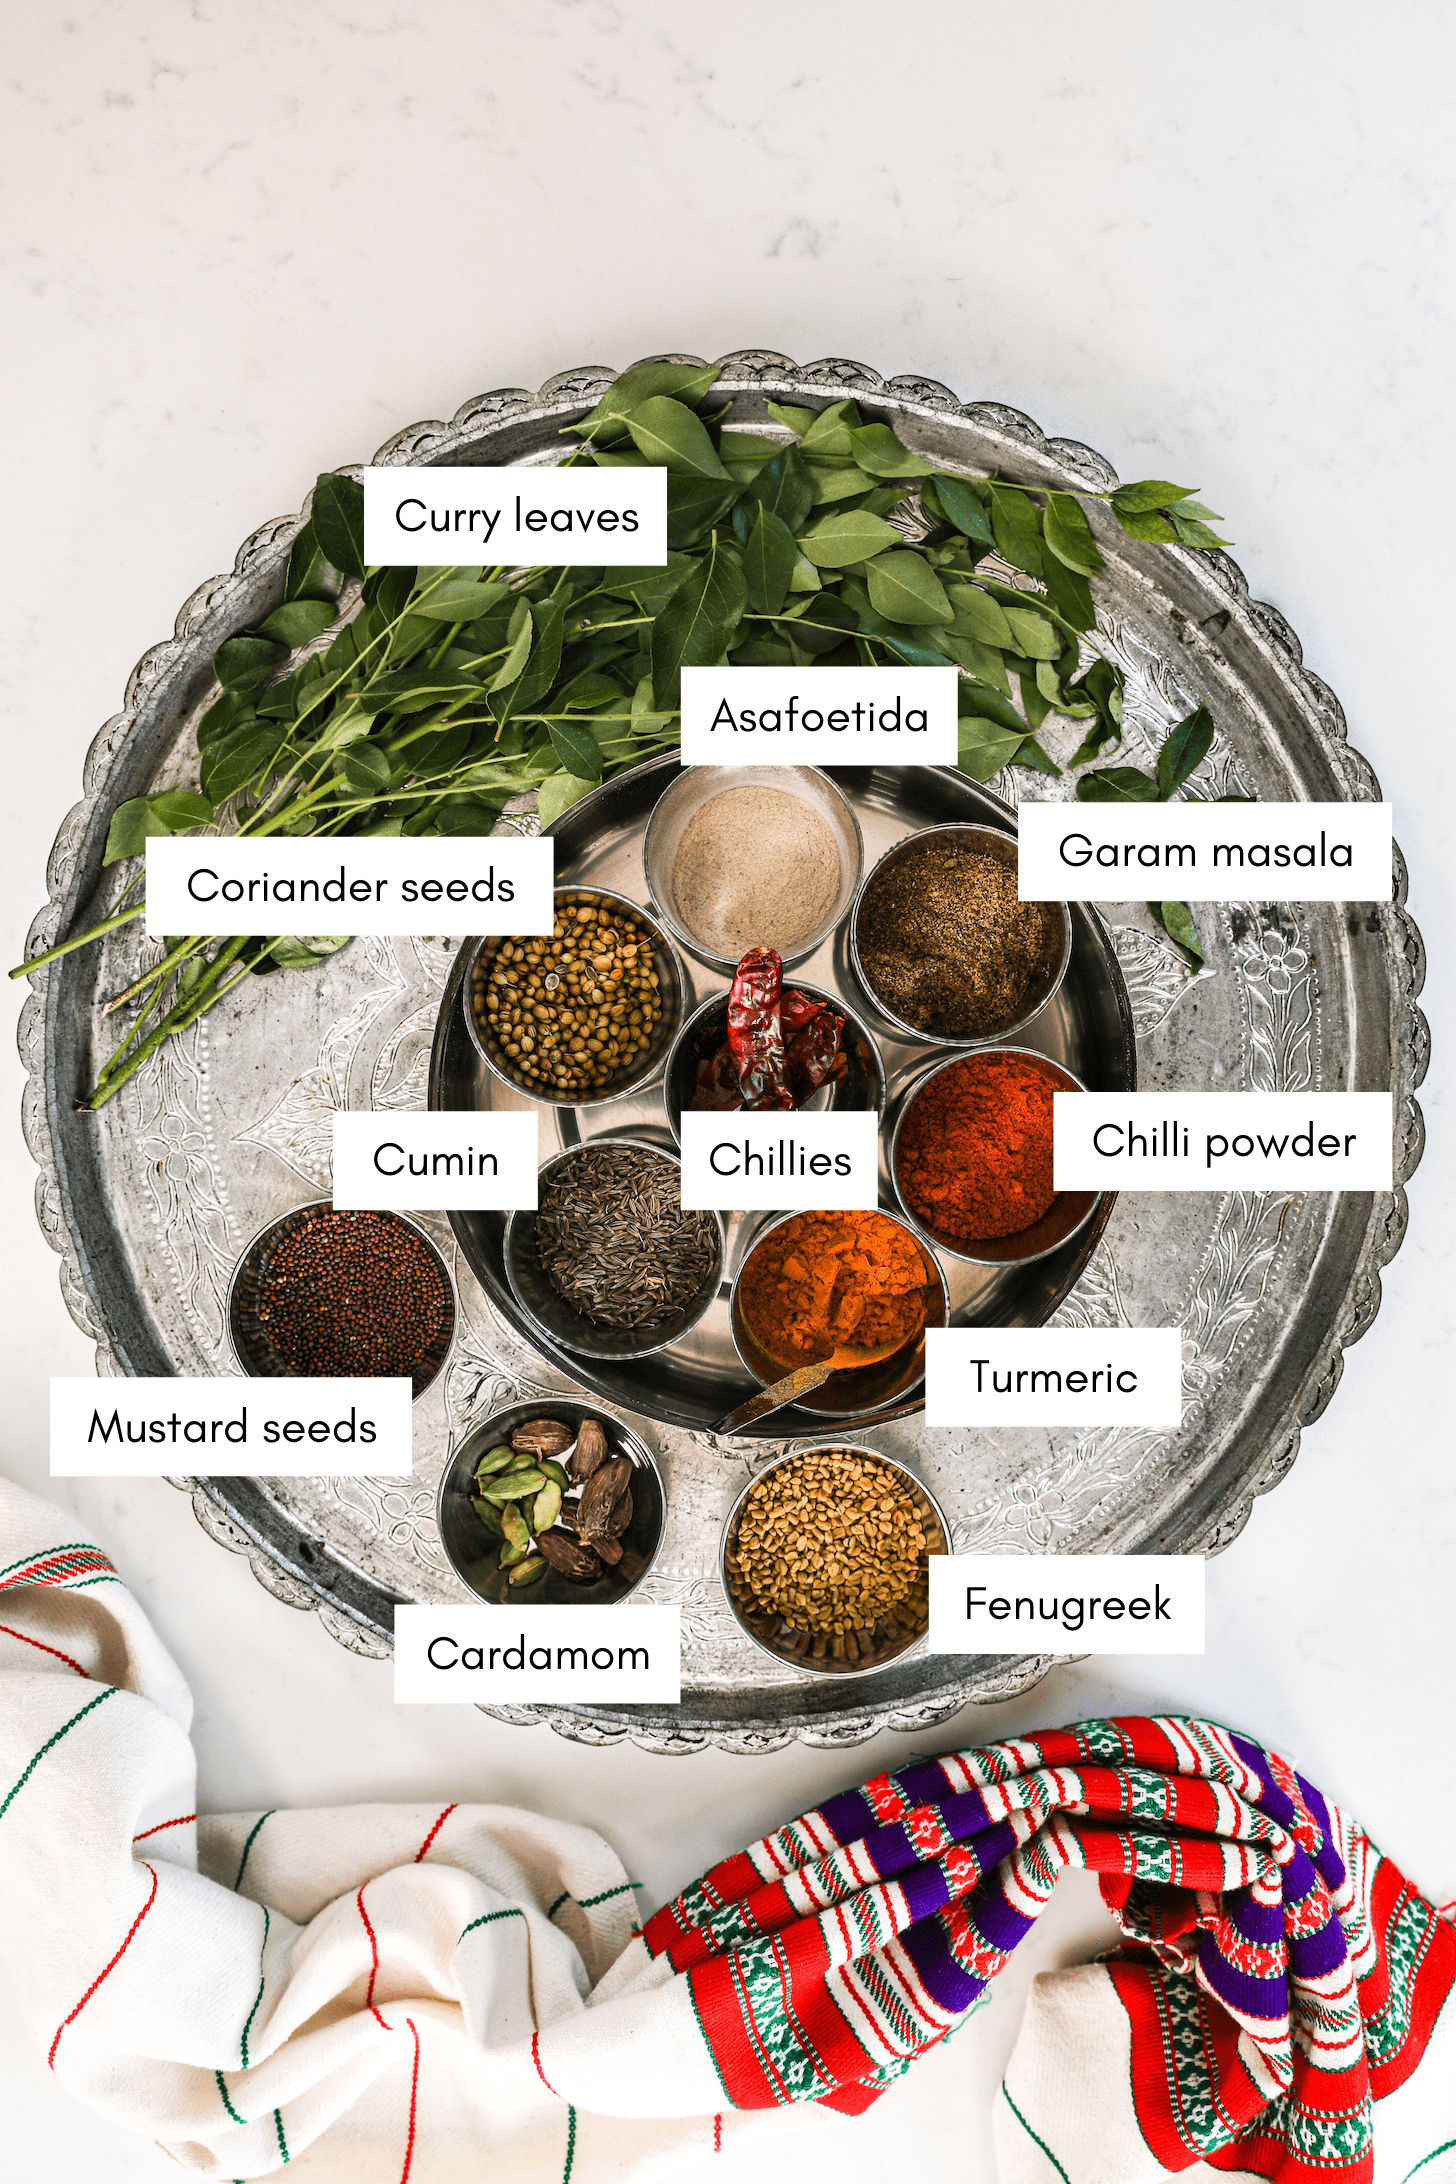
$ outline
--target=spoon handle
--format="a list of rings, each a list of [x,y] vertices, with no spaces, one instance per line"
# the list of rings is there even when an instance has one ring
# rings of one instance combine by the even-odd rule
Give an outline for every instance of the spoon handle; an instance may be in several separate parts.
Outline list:
[[[735,1433],[777,1410],[787,1406],[819,1386],[837,1369],[837,1359],[833,1358],[798,1368],[786,1377],[764,1389],[755,1397],[716,1423],[709,1431],[720,1434]]]

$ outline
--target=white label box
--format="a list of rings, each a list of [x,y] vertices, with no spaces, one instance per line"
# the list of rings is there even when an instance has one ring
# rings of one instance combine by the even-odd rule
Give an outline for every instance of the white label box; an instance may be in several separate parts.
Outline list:
[[[684,1112],[681,1117],[681,1202],[684,1209],[747,1210],[874,1210],[878,1204],[878,1116],[872,1111],[816,1114],[779,1110],[758,1112]]]
[[[1393,1186],[1392,1095],[1388,1093],[1208,1093],[1054,1094],[1053,1180],[1057,1190],[1198,1191],[1390,1191]]]
[[[1308,802],[1174,802],[1163,803],[1022,802],[1018,810],[1020,898],[1026,900],[1122,901],[1152,898],[1212,902],[1260,900],[1389,902],[1393,886],[1391,807],[1386,803]]]
[[[583,466],[570,468],[373,466],[364,469],[364,561],[370,566],[663,566],[667,558],[665,469]]]
[[[412,1386],[408,1378],[312,1377],[139,1376],[114,1379],[52,1378],[50,1450],[52,1477],[163,1477],[183,1475],[261,1477],[410,1476],[412,1464]]]
[[[929,1558],[929,1652],[956,1654],[1202,1654],[1205,1649],[1205,1562],[1200,1556],[1084,1555],[954,1555]]]
[[[926,1425],[934,1427],[1024,1427],[1133,1425],[1177,1430],[1182,1414],[1182,1338],[1180,1329],[931,1329],[926,1338]]]
[[[553,928],[554,851],[550,838],[502,837],[256,839],[154,836],[146,844],[147,932],[153,939],[176,933],[210,936],[404,935],[549,934]]]
[[[947,667],[685,667],[682,671],[682,763],[709,765],[771,764],[828,766],[907,764],[956,765],[958,757],[957,668]]]
[[[443,1113],[335,1112],[333,1124],[333,1205],[340,1210],[376,1209],[414,1211],[534,1209],[537,1205],[538,1117],[535,1110],[521,1113]]]
[[[396,1607],[394,1634],[395,1703],[679,1703],[681,1694],[681,1609],[677,1606],[589,1606],[533,1604],[523,1597],[521,1604]]]

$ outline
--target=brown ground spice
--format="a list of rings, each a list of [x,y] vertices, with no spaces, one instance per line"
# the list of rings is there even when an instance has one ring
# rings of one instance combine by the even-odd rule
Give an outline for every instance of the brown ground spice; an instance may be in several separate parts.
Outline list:
[[[920,1030],[950,1041],[991,1036],[1015,1021],[1035,978],[1044,967],[1051,943],[1051,921],[1042,904],[1018,901],[1016,867],[952,834],[933,834],[872,878],[859,909],[855,938],[871,990],[895,1016]]]

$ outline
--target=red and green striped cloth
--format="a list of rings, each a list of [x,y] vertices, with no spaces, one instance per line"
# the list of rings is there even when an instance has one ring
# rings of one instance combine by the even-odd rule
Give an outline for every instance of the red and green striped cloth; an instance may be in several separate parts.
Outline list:
[[[599,1835],[507,1807],[373,1807],[198,1817],[186,1684],[105,1556],[45,1506],[0,1481],[0,1952],[43,2056],[72,2091],[161,2142],[194,2176],[268,2176],[308,2155],[307,2174],[357,2184],[428,2184],[495,2173],[519,2184],[691,2173],[744,2134],[793,2139],[796,2170],[820,2147],[845,2171],[862,2112],[974,2011],[1070,1866],[1093,1872],[1125,1939],[1111,1958],[1037,1979],[993,2117],[1003,2184],[1140,2184],[1199,2165],[1290,2184],[1384,2177],[1456,2184],[1456,1932],[1339,1811],[1279,1757],[1216,1724],[1174,1717],[1097,1721],[922,1761],[837,1796],[712,1870],[637,1930],[633,1883]]]

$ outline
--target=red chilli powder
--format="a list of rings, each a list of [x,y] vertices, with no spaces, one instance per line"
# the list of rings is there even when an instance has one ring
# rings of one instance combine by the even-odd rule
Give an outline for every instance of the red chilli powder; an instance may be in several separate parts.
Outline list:
[[[897,1182],[912,1213],[927,1229],[957,1247],[1018,1234],[1043,1216],[1055,1198],[1052,1157],[1053,1081],[1030,1063],[1008,1055],[973,1055],[943,1070],[914,1098],[900,1133],[896,1157]]]

